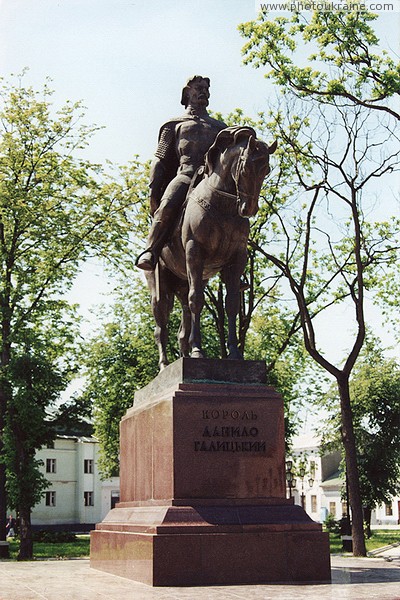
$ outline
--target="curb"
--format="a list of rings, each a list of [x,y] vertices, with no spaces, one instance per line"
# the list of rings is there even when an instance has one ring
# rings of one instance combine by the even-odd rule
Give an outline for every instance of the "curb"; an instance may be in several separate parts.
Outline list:
[[[400,546],[400,542],[395,542],[395,543],[382,547],[376,549],[371,551],[367,552],[367,556],[373,556],[380,555],[381,553],[386,551]]]

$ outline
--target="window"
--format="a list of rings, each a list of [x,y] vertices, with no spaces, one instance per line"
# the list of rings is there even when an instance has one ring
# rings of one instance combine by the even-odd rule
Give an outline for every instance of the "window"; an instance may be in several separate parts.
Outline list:
[[[91,491],[85,491],[84,494],[84,506],[93,506],[94,504],[94,493]]]
[[[45,505],[53,507],[56,506],[56,492],[54,491],[46,491],[45,494]]]
[[[330,502],[329,505],[329,512],[334,518],[336,515],[336,503],[334,502]]]
[[[84,473],[87,474],[92,474],[94,471],[94,461],[91,459],[85,459],[84,462]]]
[[[347,516],[347,502],[342,502],[342,515],[343,517]]]
[[[311,495],[311,512],[316,513],[317,511],[317,496],[315,495]]]
[[[387,503],[389,504],[385,504],[385,515],[388,516],[392,516],[393,514],[393,510],[392,503]]]
[[[47,460],[46,458],[46,473],[56,473],[56,459],[52,458],[48,458]]]
[[[316,464],[315,460],[311,460],[310,463],[310,468],[309,470],[311,478],[315,479],[316,468]]]

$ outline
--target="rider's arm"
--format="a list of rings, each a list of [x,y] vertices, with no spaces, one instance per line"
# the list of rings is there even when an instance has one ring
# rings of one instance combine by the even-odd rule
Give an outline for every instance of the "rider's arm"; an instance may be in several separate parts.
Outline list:
[[[153,162],[151,166],[150,175],[150,208],[152,216],[160,204],[164,192],[168,184],[176,174],[179,165],[175,147],[175,122],[168,122],[162,126],[159,135],[158,145]]]
[[[150,172],[150,210],[152,217],[160,204],[163,193],[167,184],[166,182],[167,178],[166,168],[163,160],[156,157],[153,161],[151,165]]]

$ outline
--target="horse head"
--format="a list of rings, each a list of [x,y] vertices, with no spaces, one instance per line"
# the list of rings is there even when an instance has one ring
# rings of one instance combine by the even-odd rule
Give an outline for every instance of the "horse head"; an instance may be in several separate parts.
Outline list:
[[[255,215],[258,210],[258,200],[263,180],[270,171],[269,162],[269,155],[275,152],[277,145],[276,141],[270,146],[257,139],[255,130],[250,127],[236,126],[238,127],[229,127],[221,131],[206,155],[205,173],[209,175],[213,172],[217,172],[221,183],[225,184],[226,190],[236,197],[239,216],[248,218]]]

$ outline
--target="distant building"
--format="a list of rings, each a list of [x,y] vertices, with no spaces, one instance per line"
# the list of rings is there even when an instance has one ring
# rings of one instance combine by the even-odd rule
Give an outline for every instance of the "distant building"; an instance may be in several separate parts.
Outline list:
[[[98,441],[93,437],[87,437],[68,435],[58,435],[53,446],[44,448],[37,452],[36,458],[43,462],[42,471],[50,483],[40,503],[35,506],[32,512],[32,525],[36,528],[51,526],[66,529],[87,530],[92,528],[96,523],[101,521],[119,499],[119,478],[115,477],[101,482],[97,467],[98,451]]]
[[[293,441],[293,448],[288,461],[292,461],[292,469],[295,485],[287,490],[294,498],[296,504],[302,505],[313,520],[323,522],[330,513],[337,521],[347,514],[348,509],[346,500],[341,496],[345,486],[345,478],[343,473],[340,469],[341,456],[339,452],[334,452],[320,457],[320,440],[310,435],[297,436]],[[393,498],[389,504],[377,507],[372,513],[371,525],[396,525],[400,523],[400,498]],[[299,476],[301,465],[304,469],[303,477]]]

